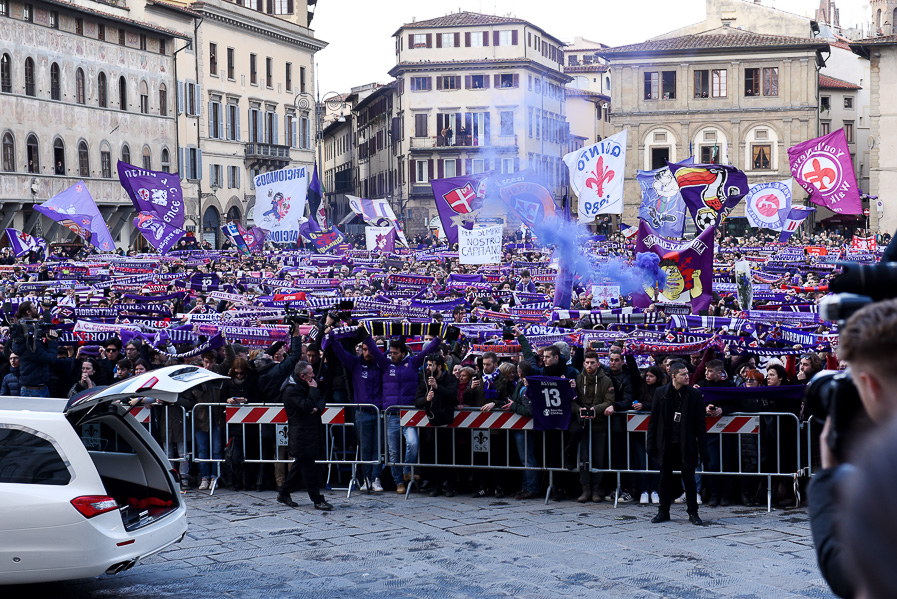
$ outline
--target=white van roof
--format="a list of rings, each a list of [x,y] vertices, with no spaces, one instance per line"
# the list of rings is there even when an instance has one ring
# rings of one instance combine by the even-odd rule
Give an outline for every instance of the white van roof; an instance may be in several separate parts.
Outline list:
[[[68,401],[67,399],[32,397],[0,396],[0,411],[22,411],[59,413],[63,412]]]

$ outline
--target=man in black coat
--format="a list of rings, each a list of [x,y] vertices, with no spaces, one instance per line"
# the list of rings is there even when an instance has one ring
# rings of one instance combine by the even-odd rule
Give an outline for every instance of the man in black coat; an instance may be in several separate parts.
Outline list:
[[[425,409],[431,424],[437,426],[448,424],[453,420],[455,407],[458,401],[458,380],[445,370],[444,357],[433,352],[426,357],[426,364],[424,373],[420,375],[415,400],[415,407]],[[434,429],[424,428],[421,449],[429,459],[434,459],[436,464],[451,464],[454,445],[452,429]],[[455,492],[455,478],[453,469],[434,467],[428,476],[433,488],[429,495],[434,497],[442,494],[444,484],[446,496],[452,497]]]
[[[290,507],[299,507],[292,499],[290,494],[297,489],[300,478],[304,480],[307,492],[316,509],[328,511],[334,507],[326,501],[318,488],[315,462],[321,443],[322,428],[321,415],[325,408],[325,402],[319,391],[313,368],[308,362],[302,361],[297,364],[292,375],[287,381],[282,391],[282,398],[288,418],[288,442],[289,450],[295,461],[285,481],[278,491],[277,501]]]
[[[671,383],[658,389],[655,394],[647,435],[647,448],[649,455],[653,455],[660,465],[660,503],[657,515],[652,520],[653,524],[670,520],[669,512],[672,499],[673,470],[681,470],[685,490],[689,521],[696,525],[702,524],[698,511],[695,471],[699,455],[703,463],[707,463],[705,410],[700,392],[689,386],[689,373],[684,363],[678,360],[670,366]]]

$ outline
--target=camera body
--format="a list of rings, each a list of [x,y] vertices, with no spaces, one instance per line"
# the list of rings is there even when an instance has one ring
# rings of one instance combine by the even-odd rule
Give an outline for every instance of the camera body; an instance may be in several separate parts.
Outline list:
[[[831,418],[831,429],[826,441],[834,455],[842,460],[846,457],[852,439],[858,438],[857,431],[866,429],[872,425],[860,398],[849,369],[845,371],[824,370],[816,374],[807,385],[805,393],[805,416],[817,419],[821,425],[827,418]]]

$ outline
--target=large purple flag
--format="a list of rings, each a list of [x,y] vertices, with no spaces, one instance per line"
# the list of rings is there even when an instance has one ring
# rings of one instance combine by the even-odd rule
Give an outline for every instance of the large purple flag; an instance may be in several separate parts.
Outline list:
[[[699,231],[711,229],[724,220],[739,202],[748,193],[749,189],[746,175],[735,167],[715,164],[701,164],[669,163],[669,167],[677,181],[681,195]]]
[[[810,214],[814,213],[816,208],[800,206],[792,206],[789,211],[784,217],[781,224],[779,243],[787,242],[796,230]]]
[[[68,228],[93,246],[105,252],[114,251],[115,245],[112,236],[94,200],[88,190],[86,185],[82,180],[40,205],[35,205],[34,209],[49,218]]]
[[[863,210],[854,169],[844,130],[840,129],[832,133],[794,146],[788,150],[788,154],[792,172],[796,180],[810,195],[810,201],[840,214],[862,214]]]
[[[549,185],[546,180],[530,168],[513,174],[497,174],[489,178],[488,183],[490,197],[497,196],[530,228],[536,227],[545,222],[550,222],[556,215],[556,203],[549,189]]]
[[[636,254],[648,252],[658,255],[660,259],[659,267],[666,275],[666,281],[651,288],[646,287],[644,292],[632,293],[633,306],[645,308],[655,302],[689,304],[693,314],[708,308],[711,300],[712,292],[713,264],[715,227],[707,228],[691,241],[672,240],[655,234],[645,221],[640,221],[636,246]]]
[[[438,213],[449,243],[453,244],[458,242],[458,235],[457,228],[461,226],[467,229],[472,229],[477,215],[482,208],[483,201],[486,196],[486,173],[432,180],[431,185],[437,208]]]
[[[137,211],[153,214],[169,225],[182,230],[184,226],[184,201],[179,177],[175,174],[147,170],[119,161],[117,165],[120,183],[131,199]]]
[[[167,223],[155,214],[148,212],[141,212],[133,220],[134,226],[140,231],[143,236],[156,250],[162,254],[166,254],[186,233],[182,230]]]

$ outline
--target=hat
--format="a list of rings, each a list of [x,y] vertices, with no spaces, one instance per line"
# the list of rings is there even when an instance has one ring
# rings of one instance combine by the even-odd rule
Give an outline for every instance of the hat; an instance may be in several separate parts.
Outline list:
[[[232,345],[233,350],[235,354],[246,353],[248,354],[249,352],[248,348],[247,348],[241,344],[237,343]]]
[[[273,364],[273,359],[270,355],[266,354],[260,354],[252,363],[256,371],[260,371],[264,369],[267,365]]]
[[[274,356],[285,344],[283,341],[279,341],[272,344],[270,348],[267,349],[265,353],[270,356]]]

